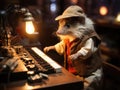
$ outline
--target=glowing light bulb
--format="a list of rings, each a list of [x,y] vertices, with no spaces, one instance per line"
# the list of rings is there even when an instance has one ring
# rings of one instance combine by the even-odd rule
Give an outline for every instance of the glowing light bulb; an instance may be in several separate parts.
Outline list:
[[[120,14],[119,12],[116,18],[116,21],[119,22],[120,22]]]
[[[107,7],[105,6],[101,6],[99,10],[100,14],[100,15],[104,16],[107,15],[108,11]]]
[[[26,32],[29,34],[33,34],[35,30],[34,27],[33,22],[31,21],[26,21]]]

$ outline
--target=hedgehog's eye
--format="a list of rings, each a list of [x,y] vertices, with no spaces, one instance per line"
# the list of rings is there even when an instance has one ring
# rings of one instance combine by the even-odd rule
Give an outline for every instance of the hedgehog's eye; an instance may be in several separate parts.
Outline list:
[[[70,28],[70,24],[68,24],[64,25],[68,28]]]

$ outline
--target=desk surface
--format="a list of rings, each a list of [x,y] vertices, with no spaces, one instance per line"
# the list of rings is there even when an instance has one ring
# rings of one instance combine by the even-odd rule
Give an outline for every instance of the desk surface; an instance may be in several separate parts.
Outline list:
[[[16,79],[13,81],[9,81],[9,84],[8,82],[6,83],[0,83],[0,89],[3,90],[25,90],[36,89],[40,89],[44,90],[42,89],[46,90],[50,89],[54,90],[52,89],[58,90],[67,89],[71,88],[69,89],[73,89],[77,90],[77,89],[81,90],[83,88],[83,84],[82,80],[81,80],[71,73],[67,71],[64,67],[62,67],[62,71],[63,72],[59,73],[48,74],[48,79],[42,79],[42,81],[33,83],[29,83],[27,82],[27,78],[22,79],[18,79],[21,78],[25,77],[25,73],[19,74],[21,73],[16,74],[18,75],[14,74],[17,75],[12,77]],[[20,65],[17,66],[20,66],[16,68],[22,69],[20,68],[24,66],[21,66],[21,65],[19,62]],[[29,55],[29,54],[30,53],[26,54]],[[4,80],[3,77],[2,79]]]
[[[35,83],[29,84],[28,85],[27,80],[16,81],[5,84],[1,84],[0,87],[1,90],[26,90],[30,89],[28,90],[33,89],[43,89],[41,90],[45,89],[43,90],[54,89],[59,89],[57,90],[66,89],[70,89],[68,88],[73,89],[80,89],[78,90],[82,89],[83,85],[82,81],[72,74],[67,71],[66,69],[62,68],[62,73],[50,74],[48,78],[49,79],[43,80],[43,81],[39,83]]]

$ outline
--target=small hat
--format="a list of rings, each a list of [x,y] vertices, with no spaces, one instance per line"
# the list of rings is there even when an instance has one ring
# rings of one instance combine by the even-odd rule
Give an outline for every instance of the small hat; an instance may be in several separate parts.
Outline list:
[[[64,11],[62,15],[59,15],[59,16],[54,19],[57,20],[58,20],[66,18],[75,17],[84,17],[85,15],[83,9],[79,6],[75,5],[71,5],[73,6],[70,6]]]

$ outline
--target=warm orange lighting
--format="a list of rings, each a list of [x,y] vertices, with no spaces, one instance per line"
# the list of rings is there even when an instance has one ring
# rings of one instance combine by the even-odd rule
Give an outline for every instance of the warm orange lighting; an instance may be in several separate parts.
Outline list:
[[[33,22],[31,21],[26,21],[26,32],[29,34],[33,34],[35,30],[34,27]]]
[[[71,0],[71,1],[73,4],[77,4],[78,2],[78,0]]]
[[[120,14],[119,12],[116,18],[116,22],[120,22]]]
[[[101,6],[99,10],[100,14],[101,15],[105,16],[106,14],[107,16],[108,10],[106,6]]]

